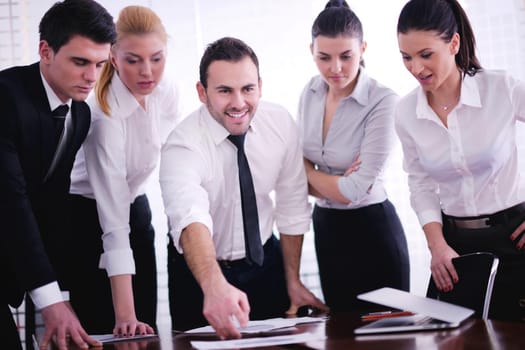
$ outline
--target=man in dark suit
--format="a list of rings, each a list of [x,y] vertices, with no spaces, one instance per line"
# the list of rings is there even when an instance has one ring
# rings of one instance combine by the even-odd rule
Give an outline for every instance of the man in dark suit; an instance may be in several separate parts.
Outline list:
[[[113,17],[101,6],[93,0],[67,0],[54,4],[46,13],[39,24],[40,38],[39,48],[40,62],[31,65],[10,68],[0,72],[0,198],[0,263],[3,269],[2,286],[0,290],[0,301],[3,305],[0,315],[3,336],[1,348],[21,349],[20,340],[8,305],[18,307],[27,291],[37,308],[41,310],[45,326],[45,331],[40,347],[46,349],[51,339],[55,340],[60,349],[66,349],[68,338],[82,348],[99,344],[87,335],[68,304],[61,295],[59,287],[65,276],[64,252],[60,251],[61,241],[75,234],[72,230],[67,228],[67,198],[70,182],[70,175],[75,155],[88,132],[90,121],[90,110],[84,100],[92,89],[102,66],[108,57],[110,46],[116,39]],[[53,111],[59,105],[67,105],[62,117],[55,117]]]

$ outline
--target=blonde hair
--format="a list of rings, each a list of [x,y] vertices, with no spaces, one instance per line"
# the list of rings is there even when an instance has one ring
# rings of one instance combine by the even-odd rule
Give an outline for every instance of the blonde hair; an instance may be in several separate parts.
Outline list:
[[[146,7],[140,6],[127,6],[120,11],[116,26],[117,38],[112,50],[118,45],[119,41],[127,35],[136,35],[154,33],[158,33],[165,44],[168,38],[167,33],[160,19],[154,11]],[[95,87],[95,94],[97,102],[104,113],[109,116],[111,112],[107,99],[108,91],[115,69],[110,61],[106,61]]]

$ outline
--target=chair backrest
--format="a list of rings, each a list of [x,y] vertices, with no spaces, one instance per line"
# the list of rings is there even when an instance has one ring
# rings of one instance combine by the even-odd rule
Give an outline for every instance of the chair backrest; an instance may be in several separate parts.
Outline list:
[[[462,306],[475,310],[474,316],[483,319],[488,319],[492,291],[499,261],[497,257],[490,253],[482,252],[467,254],[452,259],[452,262],[458,274],[459,279],[450,292],[439,291],[431,276],[427,291],[427,297],[436,299]]]

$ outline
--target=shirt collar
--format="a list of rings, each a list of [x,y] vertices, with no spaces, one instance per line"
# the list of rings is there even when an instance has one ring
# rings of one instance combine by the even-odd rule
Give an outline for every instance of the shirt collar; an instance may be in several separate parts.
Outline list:
[[[360,104],[364,106],[368,104],[369,94],[368,95],[370,79],[366,73],[364,68],[362,66],[359,70],[359,74],[357,78],[357,82],[353,92],[348,96],[353,98]]]
[[[368,95],[370,79],[366,73],[364,68],[360,66],[356,85],[353,91],[350,95],[345,97],[343,100],[351,98],[355,100],[358,103],[363,106],[368,104],[369,94]],[[320,77],[311,83],[310,89],[315,93],[323,93],[325,97],[328,90],[328,84]]]
[[[478,82],[474,76],[466,75],[463,80],[461,91],[460,104],[468,105],[474,107],[482,107],[482,103],[481,101]]]
[[[217,145],[227,139],[230,134],[210,113],[206,105],[202,105],[200,108],[201,112],[204,116],[205,123],[208,125],[212,138],[215,144]],[[247,133],[255,132],[256,128],[256,124],[255,119],[256,121],[256,114],[251,122]]]
[[[49,104],[51,112],[52,111],[64,103],[62,102],[48,83],[41,71],[40,70],[40,74],[46,94]],[[71,99],[69,99],[65,104],[67,104],[69,108],[70,106],[71,108]]]
[[[478,83],[474,76],[464,75],[466,76],[462,79],[461,88],[461,92],[460,99],[456,108],[460,107],[461,105],[465,105],[473,107],[482,107]],[[427,100],[426,94],[423,89],[419,87],[418,90],[417,95],[416,114],[418,118],[423,119],[435,119]]]
[[[107,100],[110,100],[111,114],[119,115],[122,118],[127,118],[133,114],[137,109],[142,108],[138,101],[136,99],[122,81],[117,73],[115,72],[112,78],[110,88],[110,93]],[[146,96],[146,102],[148,97]]]

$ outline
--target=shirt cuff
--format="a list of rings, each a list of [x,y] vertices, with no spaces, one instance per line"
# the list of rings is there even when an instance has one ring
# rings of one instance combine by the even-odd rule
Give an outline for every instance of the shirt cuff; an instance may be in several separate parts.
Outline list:
[[[353,182],[348,178],[344,176],[340,176],[337,180],[337,184],[339,192],[348,200],[351,202],[350,205],[356,203],[359,199],[356,194],[360,191],[359,190],[354,182]]]
[[[180,244],[180,238],[184,229],[190,225],[194,223],[200,223],[206,226],[213,237],[213,222],[210,215],[206,215],[202,216],[196,215],[190,215],[180,220],[179,220],[178,224],[170,230],[170,233],[175,247],[180,254],[184,254],[182,248]]]
[[[52,282],[41,287],[40,287],[28,292],[34,304],[36,309],[39,310],[44,308],[48,306],[59,302],[63,302],[64,300],[60,290],[57,282]]]
[[[425,210],[423,211],[422,211],[417,214],[421,227],[422,227],[428,223],[433,222],[437,222],[442,224],[442,217],[441,212],[437,212],[433,210]]]
[[[135,274],[135,266],[132,249],[121,249],[119,250],[113,250],[102,254],[99,263],[99,268],[106,270],[109,277],[117,275],[128,274]]]

